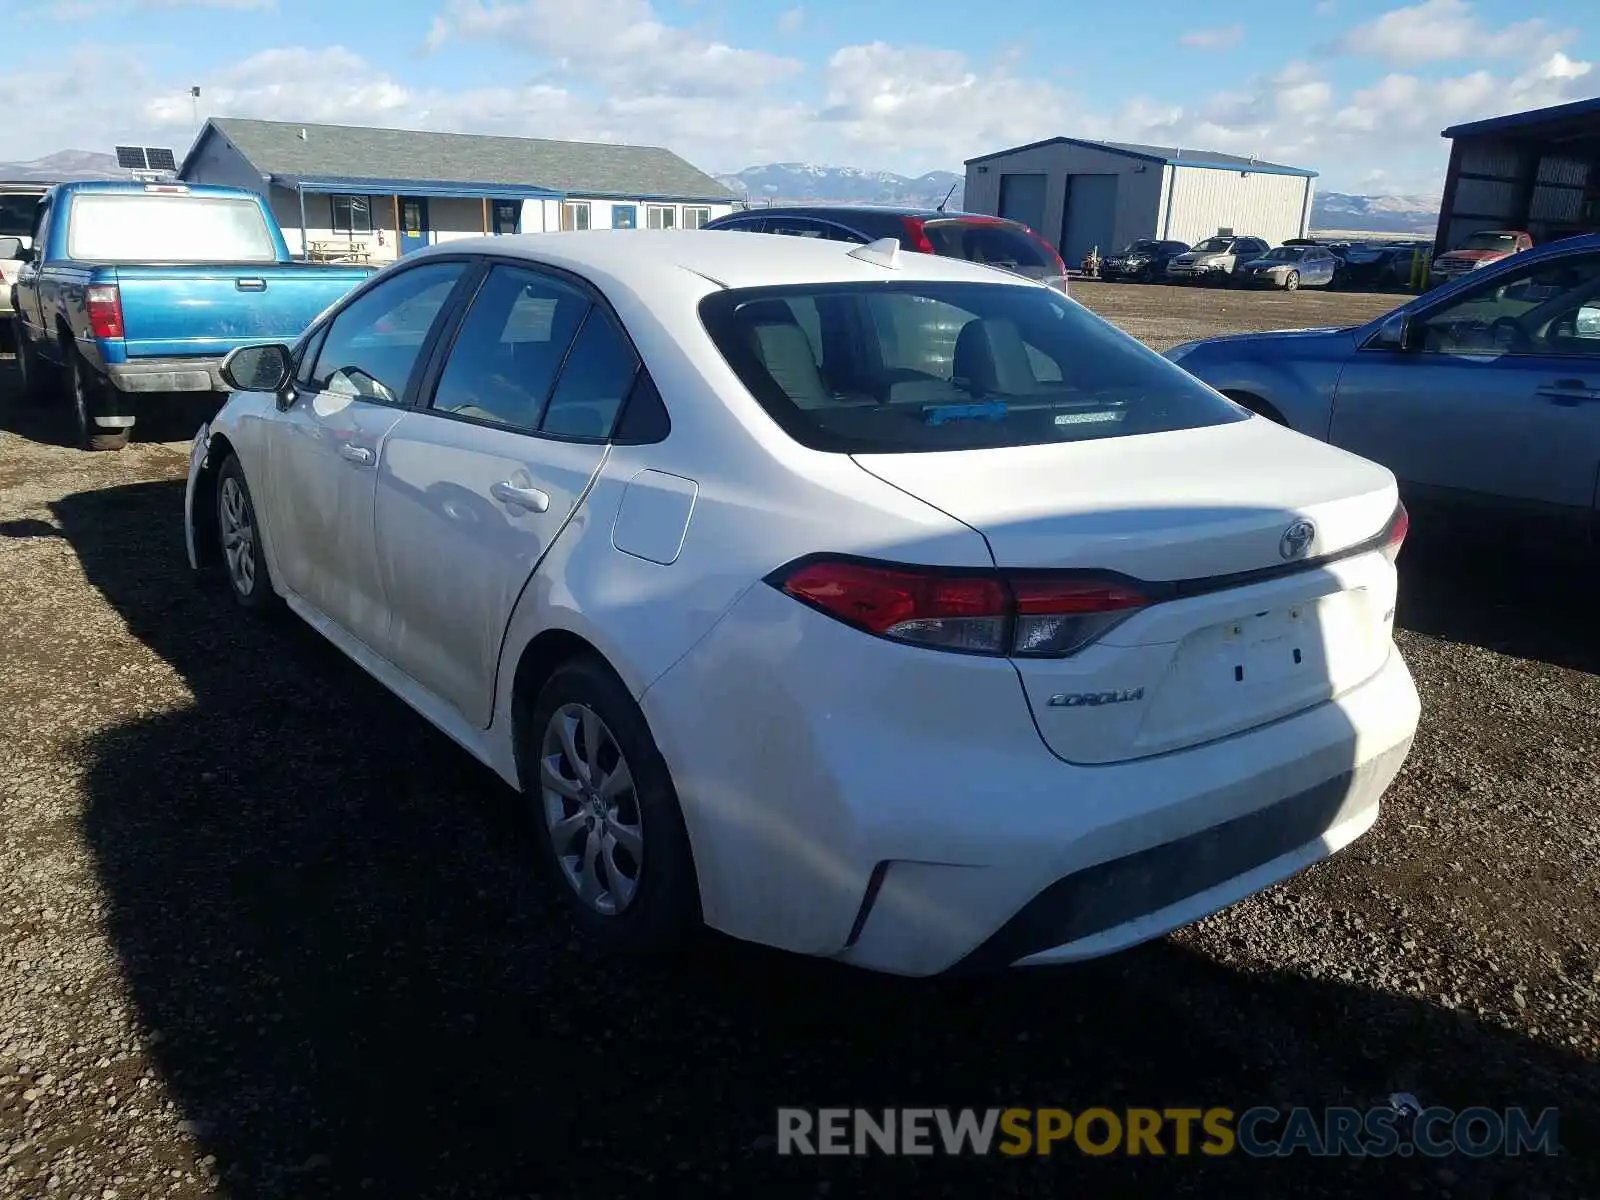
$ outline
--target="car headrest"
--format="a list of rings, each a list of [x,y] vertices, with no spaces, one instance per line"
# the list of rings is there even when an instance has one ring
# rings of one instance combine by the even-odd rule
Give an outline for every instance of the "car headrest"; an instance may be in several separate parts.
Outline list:
[[[953,352],[952,378],[963,381],[976,394],[997,394],[1024,395],[1037,390],[1037,384],[1025,345],[1015,324],[1008,320],[979,318],[968,322],[958,335]]]

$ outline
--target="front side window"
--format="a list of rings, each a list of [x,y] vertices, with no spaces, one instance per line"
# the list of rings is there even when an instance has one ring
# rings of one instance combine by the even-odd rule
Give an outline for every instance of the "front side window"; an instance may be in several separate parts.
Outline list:
[[[72,196],[69,212],[68,255],[77,260],[110,263],[262,263],[276,261],[277,249],[259,204],[253,199],[182,194],[87,192]]]
[[[651,229],[671,229],[676,227],[676,209],[671,206],[652,205],[647,207],[647,227]]]
[[[426,341],[454,287],[466,268],[462,262],[430,263],[401,272],[354,299],[332,319],[308,380],[313,390],[386,403],[400,403]]]
[[[1048,289],[1004,284],[905,282],[724,290],[701,301],[701,315],[712,340],[753,397],[788,434],[810,448],[845,453],[937,451],[1056,443],[1193,428],[1247,419],[1249,415],[1102,319]]]
[[[587,202],[563,202],[561,209],[561,229],[566,231],[587,230],[591,227],[591,205]]]
[[[496,266],[485,279],[457,333],[431,405],[434,410],[527,432],[536,431],[562,364],[592,304],[585,292],[556,278],[519,268]]]
[[[332,229],[334,233],[351,234],[370,234],[372,230],[370,198],[365,196],[336,196],[331,197],[332,207]]]
[[[1422,317],[1417,344],[1424,352],[1463,355],[1572,355],[1600,358],[1600,254],[1562,257],[1509,273],[1471,289]]]
[[[711,208],[704,206],[685,206],[683,210],[683,226],[687,229],[697,229],[702,227],[711,220]]]

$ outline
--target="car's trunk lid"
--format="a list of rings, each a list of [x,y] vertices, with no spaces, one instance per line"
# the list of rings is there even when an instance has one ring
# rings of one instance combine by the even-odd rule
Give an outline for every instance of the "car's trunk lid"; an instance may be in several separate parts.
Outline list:
[[[1247,422],[1169,433],[1030,447],[928,454],[856,455],[861,467],[974,528],[987,539],[997,568],[1106,572],[1144,582],[1154,602],[1069,658],[1015,659],[1041,737],[1069,762],[1103,763],[1168,751],[1236,733],[1325,701],[1376,673],[1388,656],[1395,574],[1378,554],[1336,561],[1380,536],[1398,502],[1393,476],[1385,469],[1257,418]],[[1302,546],[1303,521],[1312,525]]]

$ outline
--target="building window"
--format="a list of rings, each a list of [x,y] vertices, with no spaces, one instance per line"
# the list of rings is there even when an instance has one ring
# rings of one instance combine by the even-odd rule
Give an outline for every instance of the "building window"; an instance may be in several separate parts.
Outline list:
[[[612,229],[637,229],[637,206],[633,205],[614,204],[612,208]]]
[[[647,207],[647,229],[671,229],[676,227],[676,209],[672,206],[651,205]]]
[[[685,206],[683,210],[683,228],[688,229],[699,229],[711,220],[711,209],[706,206]]]
[[[495,201],[493,205],[493,231],[496,235],[513,234],[519,232],[520,212],[520,204],[514,201]]]
[[[332,207],[332,232],[349,235],[360,234],[368,234],[372,233],[370,197],[364,196],[336,196],[331,197]]]
[[[588,230],[591,226],[591,205],[587,202],[567,202],[562,204],[561,213],[561,230]]]

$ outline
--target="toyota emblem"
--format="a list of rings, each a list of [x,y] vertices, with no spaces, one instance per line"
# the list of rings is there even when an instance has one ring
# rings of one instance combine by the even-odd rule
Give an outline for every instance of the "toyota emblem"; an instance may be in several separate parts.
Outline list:
[[[1280,556],[1285,560],[1292,560],[1305,556],[1315,537],[1315,527],[1310,520],[1300,519],[1289,525],[1280,538],[1279,548]]]

